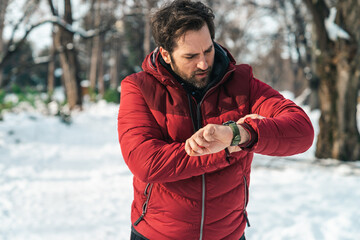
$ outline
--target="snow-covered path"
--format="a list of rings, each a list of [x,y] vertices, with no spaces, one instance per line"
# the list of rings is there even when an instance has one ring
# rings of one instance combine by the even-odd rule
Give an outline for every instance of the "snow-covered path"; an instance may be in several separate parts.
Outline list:
[[[359,167],[355,165],[355,169],[347,164],[339,164],[334,161],[324,161],[318,164],[311,160],[295,161],[258,158],[254,160],[250,192],[249,215],[252,226],[247,231],[248,239],[253,240],[273,239],[292,240],[323,240],[353,240],[360,239],[360,192],[359,188],[360,180]]]
[[[84,112],[75,115],[71,126],[60,122],[59,118],[47,117],[34,113],[9,114],[5,116],[5,121],[0,123],[0,239],[127,239],[129,235],[129,219],[132,194],[132,177],[122,159],[116,131],[117,106],[100,103],[89,108]]]
[[[130,207],[132,199],[132,176],[122,159],[117,140],[116,123],[118,106],[101,102],[95,105],[87,106],[85,111],[75,114],[71,125],[62,124],[59,119],[54,117],[45,117],[36,113],[5,114],[5,121],[0,122],[0,240],[27,239],[57,239],[76,240],[81,239],[102,240],[129,239],[130,221]],[[299,239],[316,240],[327,239],[331,240],[360,239],[360,176],[358,163],[355,167],[330,160],[317,163],[313,158],[314,147],[309,152],[293,157],[289,160],[266,157],[258,155],[254,160],[250,189],[251,197],[248,209],[251,226],[246,232],[247,238],[251,240],[276,239]],[[319,113],[311,113],[312,120],[316,123]]]

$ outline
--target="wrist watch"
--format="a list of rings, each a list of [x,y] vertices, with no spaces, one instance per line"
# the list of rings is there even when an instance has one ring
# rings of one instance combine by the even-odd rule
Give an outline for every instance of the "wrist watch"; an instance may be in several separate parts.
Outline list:
[[[224,123],[223,124],[223,125],[228,126],[232,129],[233,133],[233,136],[230,146],[235,146],[239,145],[239,144],[241,140],[240,132],[238,127],[236,123],[237,122],[235,122],[231,120],[229,121],[228,121]]]

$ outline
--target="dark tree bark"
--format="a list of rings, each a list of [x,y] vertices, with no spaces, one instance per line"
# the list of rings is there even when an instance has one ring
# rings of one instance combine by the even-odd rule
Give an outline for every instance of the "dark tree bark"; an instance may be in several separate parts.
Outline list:
[[[144,35],[144,47],[143,45],[144,51],[144,56],[148,55],[151,51],[151,26],[150,21],[151,15],[151,11],[155,6],[157,2],[157,0],[147,0],[146,3],[145,13],[144,18],[145,16],[144,24],[145,22]]]
[[[360,35],[359,31],[360,25],[360,7],[357,0],[338,1],[336,7],[338,11],[336,23],[350,34],[350,40],[338,38],[334,41],[330,40],[327,34],[324,22],[330,11],[323,0],[314,1],[310,0],[304,0],[312,14],[317,37],[318,53],[316,59],[316,71],[319,78],[319,91],[321,115],[319,122],[320,130],[317,142],[316,157],[321,158],[333,158],[343,160],[360,160],[360,136],[357,128],[356,113],[360,74],[358,69],[360,62]]]
[[[63,71],[63,79],[67,98],[70,109],[81,108],[82,104],[81,92],[80,83],[80,79],[78,75],[79,67],[76,55],[76,50],[74,44],[73,37],[74,33],[69,31],[65,28],[61,26],[57,26],[55,33],[54,44],[56,49],[59,54],[61,67]],[[64,21],[71,26],[73,22],[72,15],[71,0],[64,0]],[[54,16],[58,14],[54,8],[51,0],[48,0],[51,9]]]
[[[112,41],[111,42],[111,50],[110,56],[111,54],[110,63],[110,87],[111,89],[115,89],[118,87],[119,83],[118,69],[119,65],[120,41],[120,37],[113,37]]]
[[[55,78],[54,74],[55,70],[55,61],[56,51],[54,43],[54,41],[53,40],[53,44],[50,50],[50,54],[49,59],[48,68],[47,81],[48,79],[47,89],[49,96],[53,96],[52,95],[54,91],[55,83]],[[54,30],[53,28],[52,37],[54,40],[55,36]]]
[[[105,94],[105,88],[104,75],[104,71],[103,52],[103,47],[105,39],[104,40],[105,36],[102,33],[99,37],[98,60],[98,89],[99,93],[103,98]]]
[[[3,40],[3,31],[4,27],[5,15],[8,3],[8,0],[1,0],[0,3],[0,58],[2,57],[2,53],[4,49],[3,48],[4,43]],[[3,69],[0,65],[0,88],[1,88],[3,80]],[[2,62],[2,59],[0,59],[0,62]]]
[[[96,90],[97,84],[97,80],[99,73],[99,64],[102,52],[100,38],[100,36],[95,36],[92,40],[92,51],[91,55],[90,72],[89,76],[90,84],[90,88],[94,91]],[[94,0],[94,26],[95,28],[99,28],[101,23],[101,16],[100,11],[101,1],[99,0]]]

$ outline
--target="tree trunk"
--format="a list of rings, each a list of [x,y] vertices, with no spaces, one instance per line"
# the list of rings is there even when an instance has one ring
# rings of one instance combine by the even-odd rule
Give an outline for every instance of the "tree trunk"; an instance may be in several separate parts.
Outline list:
[[[90,88],[94,91],[95,91],[97,86],[98,68],[99,64],[100,42],[100,36],[98,35],[92,39],[92,49],[90,71],[89,77],[90,83]],[[99,28],[100,26],[101,21],[100,10],[100,6],[101,2],[98,0],[99,1],[94,1],[95,11],[95,18],[94,22],[95,28]]]
[[[48,64],[48,71],[47,78],[48,82],[47,86],[48,94],[51,98],[52,97],[54,90],[55,82],[55,78],[54,74],[55,70],[55,54],[56,52],[54,40],[53,41],[53,45],[50,50],[50,60]],[[52,38],[55,39],[54,27],[53,25]]]
[[[119,46],[120,38],[114,37],[112,41],[111,52],[111,57],[109,62],[110,64],[110,87],[111,89],[115,89],[118,87],[119,83],[118,76],[119,54]]]
[[[99,36],[95,36],[92,41],[93,41],[92,46],[92,50],[90,68],[90,72],[89,76],[90,84],[90,89],[91,87],[92,91],[95,91],[97,86],[97,81],[98,60]]]
[[[325,15],[320,13],[328,12],[328,9],[323,8],[326,4],[320,0],[315,3],[310,0],[306,0],[308,6],[312,12],[315,24],[320,54],[316,57],[316,70],[320,80],[319,85],[319,91],[321,115],[319,122],[320,130],[317,142],[316,157],[321,158],[333,158],[343,160],[360,160],[360,136],[357,127],[356,115],[357,107],[357,102],[360,74],[358,69],[360,54],[358,46],[360,42],[358,30],[360,23],[356,18],[360,13],[358,9],[360,9],[356,0],[340,1],[337,6],[339,19],[345,20],[337,24],[345,29],[351,36],[350,40],[338,39],[332,42],[327,36],[324,25]],[[318,3],[322,3],[325,5],[319,6]]]
[[[100,93],[101,97],[104,97],[105,93],[104,73],[103,56],[103,49],[104,37],[106,37],[102,34],[101,33],[99,40],[98,57],[98,81],[99,95]]]
[[[146,6],[145,10],[144,19],[145,17],[144,24],[145,24],[144,31],[144,42],[143,40],[144,57],[148,55],[151,51],[151,11],[155,6],[158,0],[147,0],[146,2],[147,8]]]
[[[90,88],[94,91],[95,91],[97,84],[97,71],[98,61],[99,43],[99,36],[95,36],[92,41],[93,41],[92,46],[92,50],[90,68],[90,72],[89,76],[90,84]]]
[[[2,61],[3,47],[4,42],[3,41],[3,31],[4,27],[5,15],[8,3],[8,0],[1,0],[0,3],[0,62]],[[3,70],[1,66],[0,68],[0,87],[2,86],[3,76]]]
[[[145,25],[144,30],[144,36],[143,47],[144,51],[143,55],[144,57],[148,55],[149,54],[151,50],[150,47],[151,31],[150,18],[151,4],[152,0],[147,0],[146,3],[147,7],[143,10],[145,10],[144,19],[145,17],[144,22]]]
[[[59,53],[60,58],[60,62],[63,72],[63,76],[66,93],[67,98],[70,110],[80,107],[81,109],[82,101],[81,96],[80,79],[78,75],[78,62],[76,56],[76,51],[74,45],[73,38],[73,34],[62,27],[59,27],[55,37],[55,46]],[[71,4],[70,0],[64,0],[65,7],[65,11],[64,18],[67,23],[71,25],[72,23],[72,15]]]

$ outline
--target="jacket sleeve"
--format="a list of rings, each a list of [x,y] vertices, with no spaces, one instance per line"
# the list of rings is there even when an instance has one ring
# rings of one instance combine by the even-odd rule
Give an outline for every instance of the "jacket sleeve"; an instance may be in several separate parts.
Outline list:
[[[250,151],[261,154],[275,156],[288,156],[304,152],[309,149],[312,144],[314,136],[314,131],[310,119],[304,111],[292,101],[284,98],[281,94],[266,84],[253,77],[251,70],[250,71],[250,101],[251,113],[253,113],[266,117],[265,119],[246,119],[246,123],[250,125],[255,130],[258,135],[258,142]]]
[[[160,128],[144,99],[138,86],[128,78],[122,81],[121,88],[121,99],[118,117],[118,135],[123,157],[131,172],[139,179],[145,182],[170,182],[188,178],[210,172],[229,166],[226,160],[225,150],[215,154],[198,157],[190,157],[186,152],[184,147],[186,143],[176,142],[169,143],[165,141]]]

